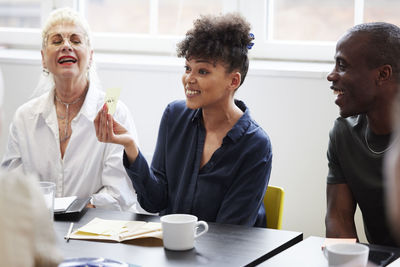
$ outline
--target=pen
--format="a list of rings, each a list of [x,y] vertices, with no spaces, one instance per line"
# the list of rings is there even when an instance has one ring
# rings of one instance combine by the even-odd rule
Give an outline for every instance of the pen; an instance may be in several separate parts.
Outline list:
[[[66,238],[66,242],[69,242],[71,232],[72,232],[73,227],[74,223],[71,223],[69,229],[65,238]]]

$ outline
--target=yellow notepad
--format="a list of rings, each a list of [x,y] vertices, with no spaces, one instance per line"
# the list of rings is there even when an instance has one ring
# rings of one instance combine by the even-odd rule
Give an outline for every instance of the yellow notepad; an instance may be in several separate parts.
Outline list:
[[[71,233],[69,237],[71,239],[83,239],[104,240],[108,240],[112,241],[121,242],[134,239],[152,237],[162,239],[161,223],[154,222],[134,221],[111,220],[107,220],[98,218],[95,218],[87,224]]]

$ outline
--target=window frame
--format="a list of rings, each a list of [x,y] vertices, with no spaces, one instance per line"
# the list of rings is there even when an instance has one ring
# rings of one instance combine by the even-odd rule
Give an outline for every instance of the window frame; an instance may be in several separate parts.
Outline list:
[[[278,41],[271,40],[267,35],[267,27],[272,30],[272,7],[274,0],[260,0],[252,1],[250,6],[248,0],[224,0],[224,13],[238,11],[246,17],[253,27],[252,31],[255,35],[255,44],[249,55],[251,58],[273,60],[298,61],[312,61],[323,62],[332,61],[335,49],[335,42],[320,42]],[[181,40],[184,36],[160,35],[154,34],[154,21],[150,27],[150,34],[133,34],[92,32],[93,48],[98,52],[123,53],[138,53],[162,55],[175,55],[176,43]],[[14,48],[41,49],[41,29],[13,28],[0,28],[0,44],[6,47]],[[43,0],[41,10],[42,24],[52,9],[67,6],[71,7],[84,14],[85,9],[84,0]],[[355,9],[354,24],[361,23],[363,19],[364,0],[354,0]],[[151,3],[151,9],[154,15],[158,0],[149,0]],[[264,9],[264,13],[259,11]]]

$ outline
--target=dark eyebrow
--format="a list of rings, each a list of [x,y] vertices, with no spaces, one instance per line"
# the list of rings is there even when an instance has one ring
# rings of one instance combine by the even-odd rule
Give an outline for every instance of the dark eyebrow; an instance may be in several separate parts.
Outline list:
[[[213,65],[210,61],[201,59],[197,60],[196,59],[196,63],[204,63]]]

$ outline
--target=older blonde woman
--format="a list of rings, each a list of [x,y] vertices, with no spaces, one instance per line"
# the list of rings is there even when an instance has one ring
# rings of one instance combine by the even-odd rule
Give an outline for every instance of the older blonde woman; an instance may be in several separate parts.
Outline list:
[[[126,210],[136,203],[136,197],[132,186],[122,164],[123,147],[117,145],[101,143],[96,139],[95,130],[92,122],[104,102],[104,95],[95,79],[95,72],[93,68],[93,52],[91,45],[88,25],[75,11],[69,8],[63,8],[52,12],[43,29],[42,36],[42,57],[43,73],[37,89],[45,92],[19,107],[11,124],[7,149],[3,159],[2,166],[8,169],[22,167],[25,172],[37,174],[41,180],[56,182],[56,197],[75,195],[79,197],[91,196],[91,206],[113,209]],[[136,135],[134,124],[129,111],[123,103],[119,102],[114,116],[126,127]]]

